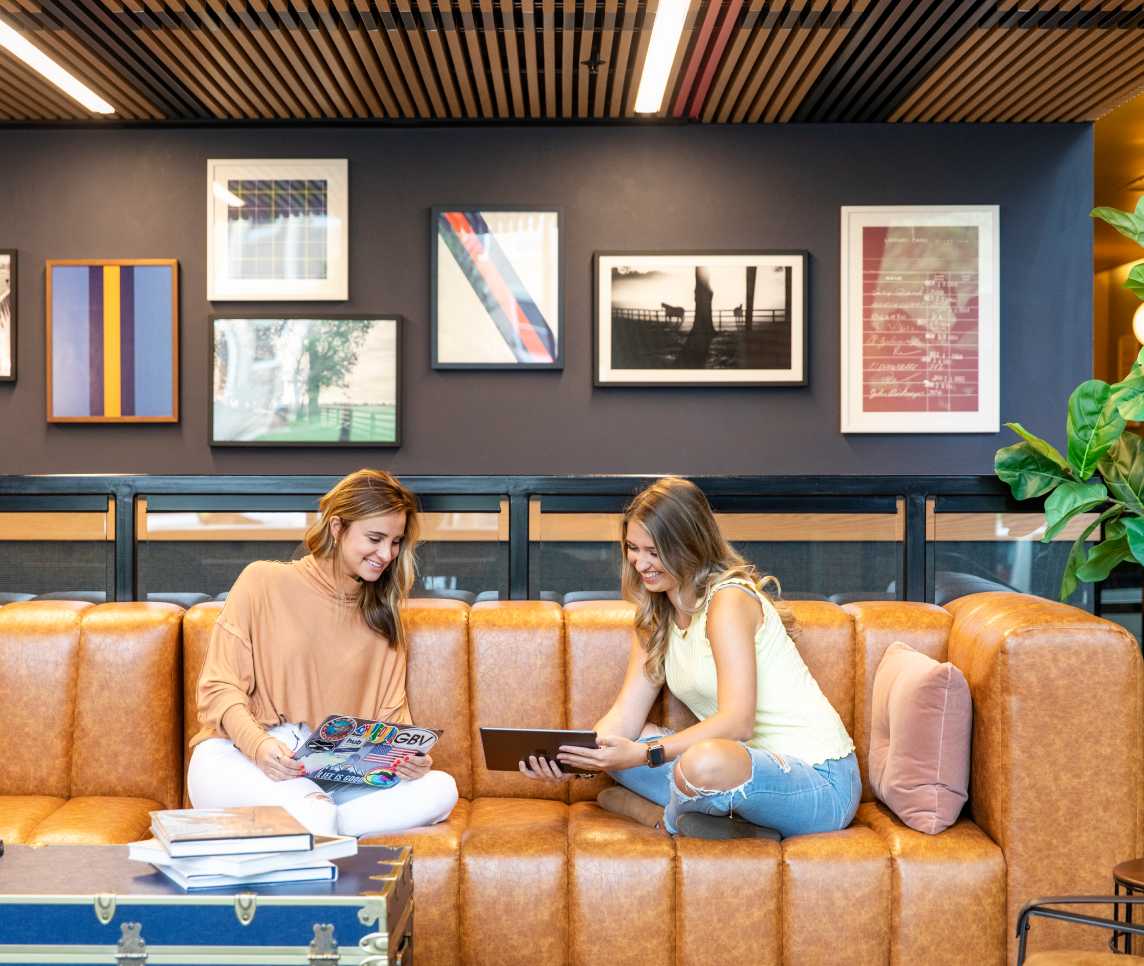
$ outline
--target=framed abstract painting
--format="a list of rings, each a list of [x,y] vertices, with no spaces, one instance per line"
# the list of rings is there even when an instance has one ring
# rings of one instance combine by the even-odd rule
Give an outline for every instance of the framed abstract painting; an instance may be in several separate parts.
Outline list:
[[[87,259],[46,261],[46,366],[47,418],[50,423],[175,423],[179,417],[179,387],[178,262],[173,259]]]
[[[431,245],[431,362],[433,369],[562,369],[564,362],[563,304],[560,238],[560,210],[476,205],[432,208]]]
[[[274,301],[347,300],[348,294],[348,162],[344,159],[212,159],[208,161],[208,252],[207,297],[209,301]]]
[[[845,433],[993,433],[999,431],[999,207],[994,205],[952,206],[846,206],[841,213],[841,431]]]
[[[14,382],[16,378],[17,268],[17,254],[15,250],[0,250],[0,382]]]
[[[211,318],[209,439],[212,446],[398,447],[401,442],[401,318],[397,316],[216,316]]]
[[[755,387],[805,385],[807,369],[807,253],[803,251],[673,252],[598,252],[595,256],[595,386],[626,386]]]

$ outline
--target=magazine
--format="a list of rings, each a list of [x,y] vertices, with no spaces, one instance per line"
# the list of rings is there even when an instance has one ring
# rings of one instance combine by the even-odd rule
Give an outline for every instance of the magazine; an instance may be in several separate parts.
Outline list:
[[[279,805],[229,808],[160,810],[150,812],[152,833],[172,857],[250,853],[273,851],[310,851],[313,847],[313,835]]]
[[[400,780],[394,769],[400,762],[431,750],[441,735],[442,731],[344,715],[334,715],[326,718],[292,757],[303,764],[306,776],[326,790],[354,786],[366,786],[382,789],[396,785]]]

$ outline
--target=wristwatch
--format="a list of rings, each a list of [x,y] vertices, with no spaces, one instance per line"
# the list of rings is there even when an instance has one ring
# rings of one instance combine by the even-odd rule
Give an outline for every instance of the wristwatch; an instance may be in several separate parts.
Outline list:
[[[646,762],[649,767],[658,767],[665,763],[665,752],[662,743],[658,740],[653,740],[646,745]]]

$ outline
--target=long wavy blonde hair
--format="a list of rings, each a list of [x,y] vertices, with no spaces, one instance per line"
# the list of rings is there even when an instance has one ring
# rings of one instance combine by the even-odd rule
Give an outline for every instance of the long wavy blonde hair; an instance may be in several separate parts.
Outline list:
[[[405,532],[396,557],[376,581],[363,581],[356,602],[364,620],[371,629],[387,638],[394,648],[404,651],[406,641],[399,610],[416,579],[415,549],[419,534],[417,497],[388,472],[361,468],[340,481],[320,499],[320,517],[307,531],[304,538],[306,546],[315,557],[331,561],[335,586],[340,586],[342,566],[337,537],[333,533],[333,519],[340,520],[343,528],[358,520],[399,512],[405,513]]]
[[[706,497],[697,486],[680,477],[664,477],[639,493],[624,512],[621,543],[622,595],[637,606],[636,626],[646,649],[645,672],[652,681],[662,682],[674,608],[666,593],[648,591],[634,566],[627,559],[628,526],[635,521],[644,527],[654,542],[661,569],[679,583],[685,597],[695,601],[692,613],[700,610],[714,584],[730,579],[744,579],[769,598],[775,605],[789,634],[795,632],[794,620],[787,607],[775,599],[782,593],[777,577],[762,574],[733,548],[722,535]]]

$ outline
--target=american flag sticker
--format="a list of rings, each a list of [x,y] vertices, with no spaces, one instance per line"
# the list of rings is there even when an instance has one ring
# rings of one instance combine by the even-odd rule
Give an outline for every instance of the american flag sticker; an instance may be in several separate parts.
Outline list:
[[[362,760],[371,764],[392,768],[411,757],[410,753],[406,751],[398,751],[391,747],[384,750],[380,749],[363,755]]]

